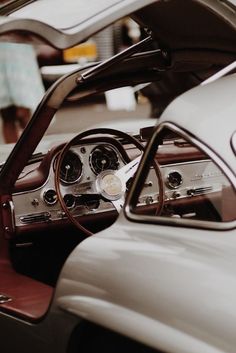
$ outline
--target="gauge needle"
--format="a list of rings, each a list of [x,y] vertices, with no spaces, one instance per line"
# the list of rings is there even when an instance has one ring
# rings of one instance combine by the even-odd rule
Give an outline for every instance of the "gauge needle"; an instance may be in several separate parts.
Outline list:
[[[101,162],[102,166],[102,172],[104,169],[106,164],[106,160],[104,158]]]
[[[66,171],[65,176],[65,180],[67,180],[68,174],[70,169],[70,165],[68,163],[65,167]]]

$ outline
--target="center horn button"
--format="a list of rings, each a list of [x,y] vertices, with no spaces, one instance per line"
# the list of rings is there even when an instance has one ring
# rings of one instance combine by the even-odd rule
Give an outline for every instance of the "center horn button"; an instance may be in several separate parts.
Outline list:
[[[96,186],[98,191],[102,196],[108,200],[112,201],[117,200],[123,195],[125,191],[125,187],[122,183],[121,179],[117,176],[115,175],[115,171],[111,170],[105,170],[98,175],[96,182]]]

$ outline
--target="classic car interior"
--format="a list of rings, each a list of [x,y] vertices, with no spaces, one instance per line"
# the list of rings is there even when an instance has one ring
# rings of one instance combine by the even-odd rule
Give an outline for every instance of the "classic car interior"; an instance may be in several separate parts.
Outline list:
[[[1,264],[1,285],[8,300],[4,303],[2,299],[1,308],[9,312],[13,311],[24,317],[35,320],[45,313],[51,299],[61,267],[69,254],[77,244],[87,237],[109,226],[116,220],[119,211],[116,202],[122,203],[120,183],[121,179],[119,172],[126,166],[133,166],[132,162],[142,153],[148,134],[152,134],[152,127],[141,131],[141,135],[134,137],[109,129],[99,129],[80,134],[66,144],[57,146],[46,154],[33,156],[17,180],[12,197],[11,215],[13,228],[9,238],[10,261],[13,266],[5,259]],[[137,193],[137,202],[134,211],[139,215],[143,215],[216,222],[230,220],[230,214],[224,215],[222,209],[222,202],[226,198],[221,196],[224,189],[229,188],[229,183],[217,166],[200,150],[176,134],[169,132],[163,140],[155,154],[156,166],[152,163],[140,194]],[[127,189],[132,177],[129,176],[125,181]],[[113,138],[116,133],[119,139]],[[114,135],[108,137],[108,133]]]
[[[124,196],[132,183],[132,179],[147,142],[154,132],[152,127],[141,130],[139,135],[133,136],[123,132],[110,129],[91,130],[81,133],[65,144],[59,144],[45,154],[32,154],[41,139],[55,113],[65,99],[75,101],[110,89],[128,85],[133,86],[140,84],[153,82],[165,87],[157,94],[156,99],[161,96],[165,105],[177,95],[185,90],[198,84],[215,72],[235,59],[235,34],[231,24],[212,14],[197,3],[189,5],[182,1],[186,7],[185,21],[179,23],[178,16],[181,6],[174,1],[169,4],[165,1],[147,6],[145,10],[137,11],[132,17],[141,25],[151,24],[149,29],[144,31],[144,38],[138,43],[102,63],[78,70],[62,78],[49,89],[19,141],[1,170],[1,183],[0,190],[2,210],[0,218],[4,230],[0,240],[0,310],[28,321],[37,322],[43,318],[49,307],[61,268],[74,247],[87,237],[111,225],[116,219],[124,203]],[[230,214],[222,212],[222,192],[229,189],[228,181],[218,168],[205,153],[180,134],[170,130],[161,140],[152,155],[144,184],[140,186],[133,204],[133,213],[139,216],[146,215],[153,217],[194,221],[201,220],[213,223],[230,220]],[[190,22],[192,12],[195,12],[195,24]],[[6,31],[11,30],[11,22],[9,22]],[[195,42],[191,41],[194,33],[196,38]],[[43,36],[34,32],[34,36]],[[198,27],[200,18],[202,26]],[[186,80],[182,86],[183,76]]]

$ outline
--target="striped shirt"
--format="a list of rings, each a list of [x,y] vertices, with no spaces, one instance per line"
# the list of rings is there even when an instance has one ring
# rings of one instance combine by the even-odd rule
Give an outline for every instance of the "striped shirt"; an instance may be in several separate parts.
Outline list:
[[[35,52],[33,46],[28,44],[10,43],[2,42],[0,45],[0,109],[10,107],[8,106],[14,105],[18,107],[23,107],[28,108],[33,112],[43,96],[44,92],[44,88],[37,61]]]

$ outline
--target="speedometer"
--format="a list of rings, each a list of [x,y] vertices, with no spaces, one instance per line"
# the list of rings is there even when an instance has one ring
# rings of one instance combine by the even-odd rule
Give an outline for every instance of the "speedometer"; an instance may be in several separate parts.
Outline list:
[[[91,153],[90,156],[89,162],[92,170],[96,175],[102,172],[102,171],[110,169],[111,170],[117,170],[119,165],[119,162],[117,154],[114,150],[114,149],[107,145],[102,145],[94,148]]]
[[[79,180],[82,174],[82,163],[79,156],[75,153],[71,151],[68,151],[64,157],[61,164],[60,171],[60,180],[65,183],[70,184],[75,182]]]

